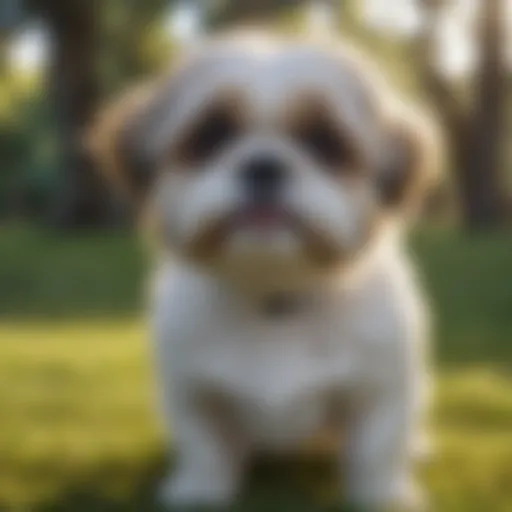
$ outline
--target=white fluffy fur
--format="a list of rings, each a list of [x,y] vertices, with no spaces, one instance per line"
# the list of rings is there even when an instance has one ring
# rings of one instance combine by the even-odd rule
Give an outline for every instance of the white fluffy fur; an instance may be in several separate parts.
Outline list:
[[[351,413],[340,426],[340,440],[345,439],[339,460],[348,462],[348,495],[357,503],[380,508],[392,503],[412,508],[418,497],[412,481],[412,454],[420,434],[420,421],[426,398],[427,375],[424,367],[425,311],[405,255],[397,240],[384,237],[382,244],[369,259],[360,275],[346,283],[343,279],[319,283],[315,289],[318,299],[310,310],[278,322],[259,317],[222,283],[184,264],[163,265],[158,279],[154,317],[157,357],[164,410],[179,454],[178,468],[164,487],[164,498],[172,503],[228,503],[237,491],[247,454],[256,447],[279,449],[294,448],[321,429],[337,399],[352,401]],[[224,399],[232,411],[222,418],[223,410],[204,410],[196,400],[198,394]]]
[[[217,91],[227,88],[243,92],[249,130],[237,141],[197,167],[189,168],[172,161],[163,164],[153,189],[152,206],[163,225],[165,242],[176,257],[170,262],[166,256],[157,273],[152,313],[161,402],[178,456],[177,467],[163,487],[163,498],[171,504],[228,504],[237,493],[248,455],[256,449],[293,449],[322,429],[339,401],[350,404],[339,426],[341,468],[348,472],[344,481],[350,500],[377,510],[392,504],[411,508],[418,502],[411,475],[412,456],[426,402],[426,372],[423,349],[427,328],[425,308],[403,247],[400,215],[381,213],[370,173],[365,179],[348,179],[328,173],[279,128],[279,119],[302,90],[315,91],[328,103],[330,112],[365,153],[367,165],[375,173],[384,159],[400,161],[400,154],[386,146],[389,122],[408,120],[403,106],[381,81],[372,78],[350,51],[327,50],[304,44],[249,40],[226,40],[197,51],[170,86],[169,100],[162,101],[160,120],[144,133],[147,152],[161,153]],[[340,253],[340,263],[323,268],[306,256],[308,240],[285,224],[264,231],[247,226],[232,231],[223,242],[223,249],[203,261],[190,260],[185,249],[214,223],[245,206],[237,172],[245,158],[262,152],[275,154],[294,169],[280,201],[319,236],[331,251]],[[308,298],[302,307],[281,318],[267,318],[258,306],[264,298],[276,293],[291,293]],[[379,217],[378,227],[370,237],[369,228]]]

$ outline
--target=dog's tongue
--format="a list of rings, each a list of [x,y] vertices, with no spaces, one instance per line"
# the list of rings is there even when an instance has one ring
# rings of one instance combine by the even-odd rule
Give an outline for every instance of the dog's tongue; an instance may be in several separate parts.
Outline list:
[[[259,205],[246,208],[242,213],[240,219],[243,224],[253,226],[264,229],[269,228],[281,223],[285,216],[284,211],[280,208],[269,205]]]

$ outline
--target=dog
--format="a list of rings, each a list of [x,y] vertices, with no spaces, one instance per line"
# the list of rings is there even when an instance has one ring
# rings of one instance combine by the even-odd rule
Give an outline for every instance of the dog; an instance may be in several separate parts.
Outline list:
[[[177,467],[162,488],[162,499],[170,505],[229,505],[236,497],[249,455],[258,450],[291,451],[328,425],[339,433],[340,492],[351,502],[374,511],[399,506],[411,511],[420,505],[419,493],[412,476],[415,444],[420,438],[429,389],[426,343],[429,327],[427,307],[404,245],[404,236],[437,172],[438,141],[432,125],[384,79],[377,67],[346,43],[333,45],[263,34],[221,35],[191,49],[174,67],[173,72],[121,100],[103,116],[93,131],[92,148],[115,183],[134,200],[156,241],[159,255],[151,309],[159,393],[164,417],[178,452]]]

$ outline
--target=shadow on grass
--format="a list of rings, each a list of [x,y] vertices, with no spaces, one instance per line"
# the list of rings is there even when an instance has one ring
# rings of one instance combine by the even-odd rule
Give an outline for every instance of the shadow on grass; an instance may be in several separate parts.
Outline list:
[[[349,512],[355,509],[335,504],[338,487],[335,482],[337,476],[335,461],[327,457],[272,459],[260,457],[252,465],[246,480],[246,487],[237,503],[229,508],[229,512]],[[177,512],[180,510],[162,506],[156,499],[158,486],[168,472],[166,463],[161,459],[156,459],[139,469],[138,474],[123,480],[123,488],[114,489],[113,482],[117,475],[95,474],[85,483],[66,486],[51,499],[30,509],[35,512]],[[212,511],[214,509],[194,508],[192,512]]]
[[[111,475],[105,476],[102,471],[99,475],[91,475],[86,482],[65,484],[62,489],[50,499],[33,507],[34,512],[143,512],[157,512],[166,510],[159,506],[155,500],[155,490],[158,482],[164,473],[164,466],[161,460],[157,460],[152,463],[140,468],[136,475],[132,475],[128,478],[124,477],[121,485],[115,481],[120,475]]]

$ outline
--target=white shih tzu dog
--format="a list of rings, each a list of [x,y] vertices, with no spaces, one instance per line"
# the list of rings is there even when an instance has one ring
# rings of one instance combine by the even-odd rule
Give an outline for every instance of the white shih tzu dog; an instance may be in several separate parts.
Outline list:
[[[403,247],[403,232],[431,178],[436,146],[433,131],[354,50],[267,36],[237,35],[215,39],[189,53],[171,74],[110,110],[95,132],[93,146],[115,179],[149,215],[161,249],[152,312],[162,406],[178,452],[177,468],[163,489],[164,500],[173,504],[227,504],[236,496],[247,457],[257,449],[291,450],[327,427],[339,432],[341,480],[350,501],[375,511],[396,506],[412,509],[418,501],[411,476],[414,446],[418,440],[427,393],[424,345],[427,325],[424,305]]]

